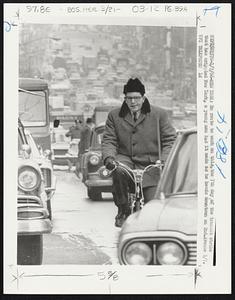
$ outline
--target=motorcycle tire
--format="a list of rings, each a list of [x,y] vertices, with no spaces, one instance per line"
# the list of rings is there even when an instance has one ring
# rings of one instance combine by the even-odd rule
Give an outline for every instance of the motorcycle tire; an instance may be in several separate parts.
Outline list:
[[[135,203],[134,212],[139,211],[141,209],[140,202],[141,201],[136,201]]]

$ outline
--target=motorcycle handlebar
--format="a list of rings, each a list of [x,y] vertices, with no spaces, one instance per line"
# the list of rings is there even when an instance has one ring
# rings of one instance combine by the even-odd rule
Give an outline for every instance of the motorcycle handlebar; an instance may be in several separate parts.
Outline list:
[[[152,164],[147,166],[143,169],[138,169],[144,172],[143,173],[150,169],[155,167],[160,169],[161,171],[164,165],[159,159],[155,164]],[[112,173],[115,169],[116,170],[117,167],[121,167],[122,168],[129,173],[130,171],[132,174],[135,169],[134,170],[129,167],[126,165],[118,161],[114,161],[115,167],[112,171]]]

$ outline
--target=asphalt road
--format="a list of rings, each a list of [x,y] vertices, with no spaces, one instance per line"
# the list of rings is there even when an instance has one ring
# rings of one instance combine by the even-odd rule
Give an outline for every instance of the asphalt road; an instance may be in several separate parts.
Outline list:
[[[76,264],[89,265],[118,264],[117,253],[117,240],[120,229],[114,226],[114,220],[117,210],[113,203],[111,194],[103,194],[105,200],[97,202],[91,200],[87,197],[86,188],[79,178],[71,171],[65,170],[56,170],[55,174],[57,178],[57,185],[56,192],[52,200],[53,228],[52,234],[44,235],[43,258],[43,264]]]

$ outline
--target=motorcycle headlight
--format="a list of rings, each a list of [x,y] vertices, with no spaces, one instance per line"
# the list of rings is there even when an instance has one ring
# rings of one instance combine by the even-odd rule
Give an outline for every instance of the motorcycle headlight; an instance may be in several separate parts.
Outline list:
[[[89,159],[90,163],[93,165],[98,165],[99,161],[100,160],[98,155],[91,155]]]
[[[185,253],[182,247],[178,244],[174,242],[165,242],[158,247],[157,252],[157,258],[158,262],[162,265],[179,265],[183,263],[185,258]]]
[[[41,181],[41,177],[37,170],[32,167],[28,166],[27,167],[23,167],[19,169],[18,174],[18,184],[19,188],[25,191],[32,191],[36,189],[40,185]]]
[[[150,247],[146,244],[141,242],[136,242],[127,246],[125,253],[125,259],[128,264],[133,265],[146,265],[150,263],[152,259],[152,251]]]

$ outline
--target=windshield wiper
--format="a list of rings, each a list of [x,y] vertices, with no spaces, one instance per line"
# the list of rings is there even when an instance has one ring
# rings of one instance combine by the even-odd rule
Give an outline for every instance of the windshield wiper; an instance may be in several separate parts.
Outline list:
[[[44,95],[43,95],[33,92],[19,88],[18,90],[21,92],[28,94],[37,95],[35,96],[43,97],[44,99]]]

